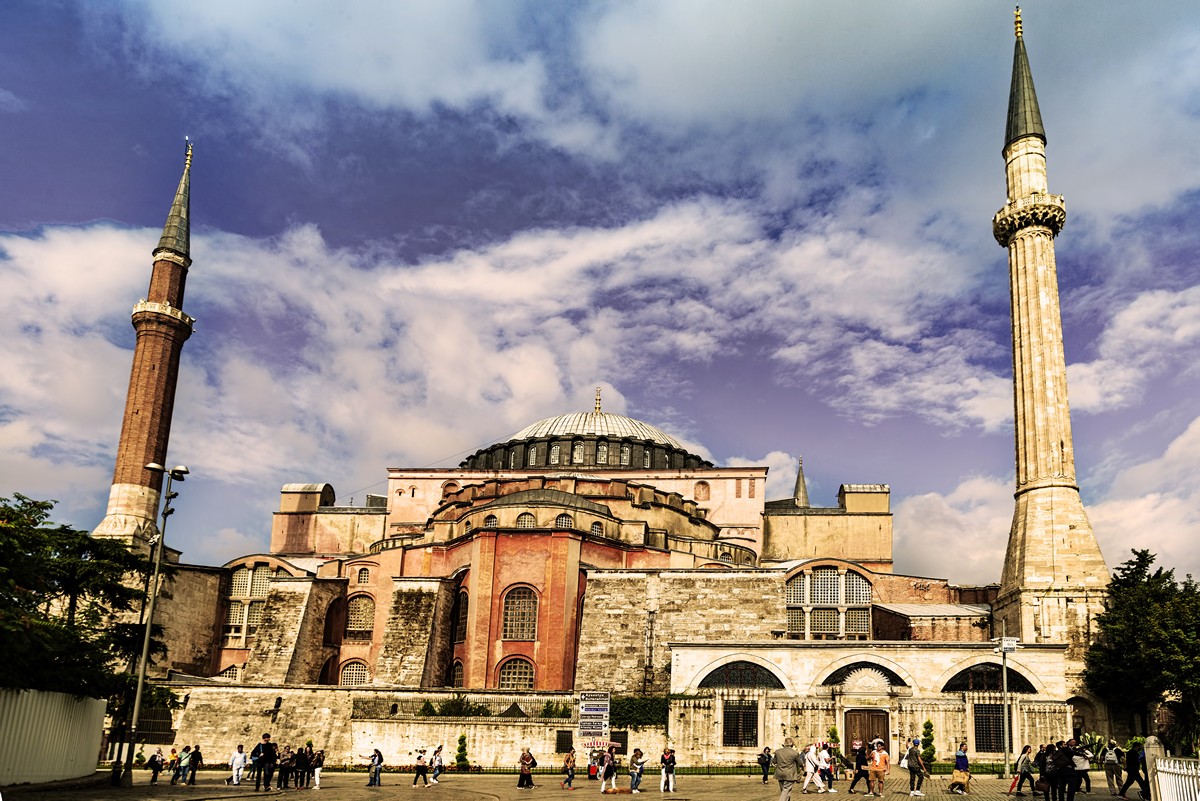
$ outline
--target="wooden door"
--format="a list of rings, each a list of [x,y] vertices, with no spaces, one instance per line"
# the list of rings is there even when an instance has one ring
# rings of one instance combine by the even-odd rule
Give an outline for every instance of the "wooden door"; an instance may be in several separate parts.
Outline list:
[[[845,711],[845,724],[842,737],[842,747],[843,753],[849,754],[852,742],[861,741],[864,745],[877,737],[882,739],[890,746],[889,716],[887,710],[875,709],[859,709]]]

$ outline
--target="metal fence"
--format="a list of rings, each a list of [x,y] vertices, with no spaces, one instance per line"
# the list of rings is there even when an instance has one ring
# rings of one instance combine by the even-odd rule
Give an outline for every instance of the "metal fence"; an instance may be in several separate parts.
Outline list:
[[[1200,801],[1200,760],[1168,757],[1159,757],[1153,760],[1153,778],[1156,798],[1160,801]]]
[[[63,693],[3,690],[0,697],[0,786],[31,782],[44,782],[85,776],[94,773],[101,741],[106,703],[101,699],[79,698]]]

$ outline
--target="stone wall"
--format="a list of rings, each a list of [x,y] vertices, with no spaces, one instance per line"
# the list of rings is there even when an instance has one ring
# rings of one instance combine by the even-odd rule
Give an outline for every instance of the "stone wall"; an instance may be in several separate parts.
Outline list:
[[[155,621],[164,627],[164,640],[169,644],[166,659],[159,660],[153,673],[163,675],[168,668],[193,675],[206,676],[213,670],[215,655],[220,638],[220,628],[213,612],[223,608],[221,596],[223,573],[220,569],[188,565],[175,565],[175,576],[162,580],[155,610]]]
[[[734,572],[695,570],[650,572],[590,571],[587,577],[575,687],[582,690],[607,690],[619,693],[668,692],[670,684],[670,642],[698,642],[744,640],[771,640],[773,631],[786,628],[782,574],[774,572]]]
[[[323,623],[324,613],[332,596],[329,589],[337,583],[321,581],[322,588],[315,603],[313,597],[314,579],[285,577],[273,580],[265,604],[261,623],[258,627],[244,673],[244,681],[259,683],[278,683],[304,680],[291,678],[299,643],[306,643],[301,650],[312,660],[312,650],[319,649],[323,639]],[[302,658],[297,666],[297,674],[307,676],[307,666]]]
[[[449,665],[449,614],[453,604],[455,585],[450,579],[418,579],[396,578],[382,645],[375,669],[375,682],[410,687],[444,685]]]

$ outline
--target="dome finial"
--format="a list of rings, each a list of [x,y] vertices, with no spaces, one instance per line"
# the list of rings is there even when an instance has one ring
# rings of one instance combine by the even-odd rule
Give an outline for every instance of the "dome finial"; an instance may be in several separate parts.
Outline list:
[[[1016,6],[1014,13],[1015,17],[1015,34],[1016,38],[1023,38],[1023,31],[1022,26],[1021,11],[1019,6]]]
[[[598,386],[595,392],[595,401],[594,412],[601,412],[601,390],[602,388]]]

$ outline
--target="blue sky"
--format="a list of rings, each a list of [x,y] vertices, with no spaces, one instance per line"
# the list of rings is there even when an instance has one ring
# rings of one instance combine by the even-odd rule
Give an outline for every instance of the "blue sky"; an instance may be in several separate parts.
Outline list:
[[[387,466],[446,466],[544,416],[589,408],[595,385],[604,386],[605,408],[659,425],[721,464],[768,464],[772,498],[788,494],[802,454],[814,504],[833,505],[839,483],[881,482],[892,485],[898,569],[967,583],[997,581],[1012,510],[1013,455],[1006,255],[991,237],[990,218],[1006,199],[1001,151],[1012,57],[1012,7],[1001,3],[439,2],[16,2],[0,11],[0,494],[59,499],[59,518],[89,529],[103,516],[134,342],[128,311],[146,293],[151,257],[182,166],[183,136],[196,143],[192,185],[193,258],[185,309],[199,321],[184,353],[169,461],[191,467],[169,536],[189,561],[216,562],[263,549],[283,482],[330,481],[344,503],[382,489]],[[1200,13],[1191,2],[1165,2],[1144,13],[1124,2],[1028,4],[1024,28],[1048,137],[1050,190],[1066,195],[1069,221],[1057,244],[1078,471],[1085,500],[1110,566],[1145,546],[1181,572],[1200,572],[1194,541],[1200,529],[1200,226]]]

